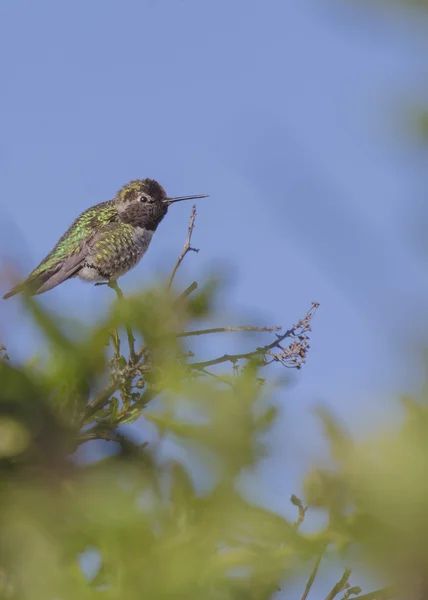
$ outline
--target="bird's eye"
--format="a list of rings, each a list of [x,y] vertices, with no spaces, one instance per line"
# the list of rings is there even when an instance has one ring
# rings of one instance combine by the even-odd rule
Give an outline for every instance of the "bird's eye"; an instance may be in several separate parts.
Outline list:
[[[144,195],[142,197],[141,195],[140,201],[144,203],[148,201],[148,197]]]

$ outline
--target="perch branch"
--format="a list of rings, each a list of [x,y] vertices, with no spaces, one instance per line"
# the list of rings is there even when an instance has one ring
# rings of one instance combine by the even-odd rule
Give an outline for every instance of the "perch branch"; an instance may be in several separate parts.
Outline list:
[[[125,325],[128,341],[130,356],[130,360],[132,363],[136,363],[135,344],[135,339],[131,328],[129,325]],[[109,287],[115,291],[118,297],[119,302],[122,302],[124,298],[123,292],[122,291],[115,280],[113,280],[108,283]]]
[[[193,230],[195,225],[196,213],[196,205],[193,205],[191,213],[189,225],[188,230],[187,238],[183,247],[183,249],[176,263],[170,276],[167,285],[168,290],[173,282],[175,276],[180,266],[188,252],[192,251],[195,252],[199,252],[199,249],[191,247],[191,241]]]

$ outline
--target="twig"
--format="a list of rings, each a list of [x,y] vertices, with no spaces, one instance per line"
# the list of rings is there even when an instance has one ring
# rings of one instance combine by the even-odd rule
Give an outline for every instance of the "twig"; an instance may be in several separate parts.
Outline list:
[[[217,333],[228,332],[237,332],[241,331],[256,332],[269,332],[280,331],[281,327],[276,326],[270,327],[264,327],[242,326],[230,326],[228,327],[222,327],[207,329],[184,332],[176,334],[177,338],[194,336]]]
[[[95,429],[85,432],[76,439],[79,446],[80,445],[88,441],[99,439],[107,441],[120,442],[125,439],[123,435],[116,433],[112,431],[102,430],[98,430]]]
[[[108,403],[110,398],[120,387],[120,383],[113,381],[99,394],[95,398],[86,408],[86,412],[82,423],[84,426],[95,419],[91,419],[97,412],[105,407]],[[159,389],[150,388],[136,401],[128,407],[125,413],[120,416],[112,426],[113,428],[124,422],[127,417],[136,409],[140,410],[161,392]],[[127,367],[128,371],[123,377],[126,379],[132,379],[136,372]],[[99,425],[95,425],[95,426],[83,433],[83,435],[96,431]],[[108,431],[107,427],[104,431]]]
[[[305,515],[308,509],[308,507],[304,507],[304,506],[302,502],[297,496],[293,494],[290,500],[293,505],[298,507],[298,518],[293,525],[294,531],[297,531],[302,522],[304,521]]]
[[[121,355],[120,348],[121,350],[121,343],[118,331],[115,327],[111,332],[110,335],[113,345],[113,351],[115,360],[119,360]]]
[[[118,389],[120,385],[116,381],[112,381],[98,394],[95,397],[88,405],[86,408],[84,421],[87,422],[97,411],[102,409],[108,403],[109,399]]]
[[[307,334],[311,329],[310,322],[320,304],[313,302],[311,308],[303,318],[298,323],[281,335],[277,335],[277,339],[269,344],[250,352],[230,355],[226,354],[220,357],[206,361],[194,363],[189,363],[190,368],[199,370],[229,361],[233,363],[241,359],[249,359],[269,355],[286,366],[290,365],[300,369],[301,363],[305,362],[306,354],[309,348],[308,338]],[[295,341],[286,349],[281,346],[281,342],[287,338],[293,338]],[[277,347],[282,352],[274,353],[270,351]]]
[[[311,589],[318,572],[320,565],[322,559],[325,553],[327,547],[327,543],[322,549],[317,558],[308,580],[303,593],[301,600],[306,600],[307,597]]]
[[[182,251],[178,259],[170,276],[167,285],[168,290],[173,282],[175,276],[181,264],[188,252],[192,251],[195,252],[199,252],[199,249],[191,247],[191,239],[193,231],[195,225],[196,213],[196,205],[193,205],[191,213],[189,225],[188,230],[187,238]]]
[[[350,575],[351,575],[351,569],[347,568],[346,568],[340,580],[335,585],[331,591],[327,596],[325,600],[332,600],[342,591],[346,590],[349,586],[348,580]]]
[[[276,346],[280,347],[281,341],[289,336],[294,336],[298,341],[294,343],[300,346],[300,360],[303,360],[305,353],[309,347],[306,338],[307,337],[305,332],[310,331],[310,321],[318,307],[318,303],[314,303],[303,320],[282,335],[277,337],[275,341],[263,348],[259,348],[254,351],[237,355],[228,355],[209,361],[187,364],[191,368],[200,371],[207,375],[215,375],[206,371],[206,367],[228,361],[235,362],[241,358],[248,359],[265,354]],[[150,366],[140,362],[147,351],[147,346],[143,343],[135,357],[135,361],[120,371],[120,377],[116,377],[111,380],[107,386],[96,395],[86,408],[84,418],[84,422],[88,422],[91,417],[108,403],[109,399],[120,387],[123,381],[130,381],[137,375],[141,374],[150,370]],[[192,284],[188,289],[193,290],[196,286]],[[280,355],[284,361],[285,355],[283,351]]]
[[[100,391],[86,407],[84,418],[84,422],[87,422],[97,411],[102,409],[108,402],[110,397],[118,390],[119,390],[124,381],[131,381],[134,377],[150,370],[150,366],[138,363],[128,364],[114,377],[112,379],[104,389]]]
[[[177,300],[179,301],[187,298],[193,291],[197,289],[198,285],[197,286],[197,282],[193,282],[185,291],[179,296]]]
[[[263,354],[263,350],[264,349],[260,348],[255,351],[253,351],[246,353],[230,355],[226,354],[218,358],[207,361],[195,363],[189,363],[189,367],[197,370],[201,370],[207,367],[223,363],[229,361],[233,363],[240,359],[249,359],[254,357],[259,354]]]
[[[129,348],[130,354],[130,361],[135,364],[136,361],[135,346],[135,339],[133,335],[132,330],[130,326],[126,324],[125,326],[127,334]],[[122,290],[118,287],[117,281],[113,280],[108,283],[109,287],[115,291],[118,297],[120,303],[123,301],[124,297]]]

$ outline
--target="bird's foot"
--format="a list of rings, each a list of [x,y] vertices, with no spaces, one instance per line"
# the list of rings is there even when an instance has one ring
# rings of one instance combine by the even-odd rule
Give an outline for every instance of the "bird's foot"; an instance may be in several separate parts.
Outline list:
[[[109,287],[115,291],[119,299],[123,299],[123,293],[121,289],[119,287],[117,283],[117,280],[110,280],[107,284]]]
[[[109,282],[98,282],[93,285],[96,286],[108,285],[111,283]]]

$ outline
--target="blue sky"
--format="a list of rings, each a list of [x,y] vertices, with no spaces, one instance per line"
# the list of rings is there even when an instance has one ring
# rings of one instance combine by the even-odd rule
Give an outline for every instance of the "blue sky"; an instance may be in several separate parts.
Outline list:
[[[304,314],[313,299],[322,303],[315,320],[308,364],[281,397],[284,412],[272,438],[272,457],[259,472],[264,499],[273,509],[288,513],[287,499],[296,489],[301,467],[320,452],[319,427],[311,409],[319,403],[326,405],[356,434],[385,420],[398,393],[416,388],[423,377],[418,348],[427,331],[425,304],[428,292],[424,253],[412,241],[424,195],[424,151],[407,129],[409,116],[428,99],[427,22],[421,14],[330,0],[120,0],[75,0],[71,2],[17,0],[0,3],[2,93],[0,97],[0,174],[2,186],[0,233],[0,256],[28,273],[43,257],[74,218],[89,205],[111,198],[119,187],[132,178],[157,178],[171,195],[210,193],[211,199],[199,201],[194,243],[202,252],[189,256],[180,276],[183,286],[221,265],[230,272],[226,318],[288,326]],[[171,267],[184,240],[190,207],[182,204],[173,208],[159,229],[144,261],[121,281],[125,291],[140,287]],[[109,291],[72,280],[42,297],[44,303],[88,321],[109,303]],[[38,347],[16,297],[0,305],[0,335],[12,357],[22,357]]]

